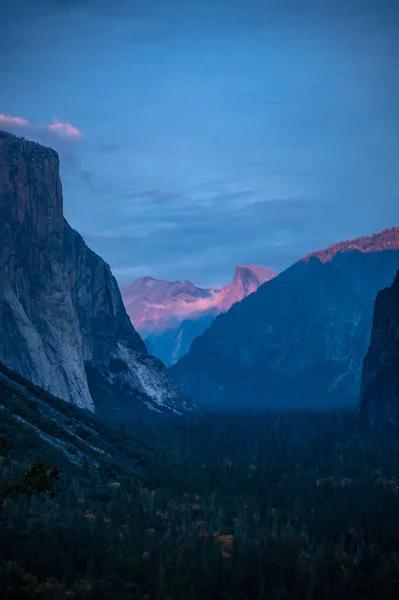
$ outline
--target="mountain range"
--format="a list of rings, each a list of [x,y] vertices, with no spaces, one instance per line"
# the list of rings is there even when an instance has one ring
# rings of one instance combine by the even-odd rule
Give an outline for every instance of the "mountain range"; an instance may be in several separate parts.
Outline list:
[[[187,281],[168,282],[145,277],[123,287],[121,293],[108,265],[87,247],[81,236],[69,226],[64,217],[58,155],[53,150],[0,131],[0,364],[60,399],[107,418],[121,421],[150,411],[168,414],[196,414],[196,405],[224,407],[241,406],[274,407],[354,405],[361,393],[362,409],[372,417],[397,420],[398,377],[398,310],[399,227],[394,227],[374,235],[340,243],[308,255],[278,275],[263,266],[237,267],[232,282],[220,289],[203,289]],[[168,371],[157,355],[169,365],[176,361]],[[135,326],[146,336],[145,344]]]
[[[276,276],[275,272],[268,268],[260,265],[237,266],[232,281],[220,289],[212,288],[206,289],[200,288],[188,281],[179,281],[171,282],[144,277],[121,287],[121,294],[127,311],[135,328],[143,335],[149,351],[159,358],[169,367],[188,351],[193,340],[211,324],[216,315],[226,311],[235,303],[257,290],[260,285]]]
[[[160,412],[186,413],[195,407],[172,380],[163,364],[157,359],[148,355],[145,345],[126,314],[118,286],[107,264],[87,247],[81,236],[64,220],[62,187],[59,175],[59,157],[53,150],[4,132],[0,132],[0,360],[3,364],[52,394],[87,410],[116,418],[142,408]]]
[[[303,258],[216,319],[204,333],[194,340],[188,353],[170,368],[170,372],[188,394],[204,405],[213,406],[325,406],[333,404],[356,404],[359,395],[363,361],[369,344],[375,297],[381,289],[391,284],[399,265],[399,228],[395,227],[375,235],[341,243]]]

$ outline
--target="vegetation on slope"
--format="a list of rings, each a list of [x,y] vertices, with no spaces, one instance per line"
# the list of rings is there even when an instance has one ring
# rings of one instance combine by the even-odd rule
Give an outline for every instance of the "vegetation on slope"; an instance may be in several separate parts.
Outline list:
[[[19,461],[39,456],[47,464],[56,464],[66,473],[100,471],[104,477],[114,477],[121,475],[137,477],[145,464],[149,467],[158,460],[155,450],[143,440],[139,442],[133,437],[126,438],[122,431],[109,428],[91,414],[80,409],[55,397],[23,378],[0,363],[0,405],[1,425],[0,432],[13,441],[13,457]]]
[[[298,599],[303,600],[396,599],[399,582],[399,440],[396,428],[370,429],[353,415],[288,412],[281,414],[213,415],[196,424],[162,420],[155,426],[129,432],[137,438],[139,432],[150,445],[162,439],[167,466],[162,470],[144,469],[141,482],[128,477],[109,482],[96,470],[84,480],[74,475],[65,476],[60,496],[45,503],[20,499],[7,503],[0,513],[1,540],[0,555],[0,597],[18,591],[20,598],[68,598],[76,600],[257,600]]]

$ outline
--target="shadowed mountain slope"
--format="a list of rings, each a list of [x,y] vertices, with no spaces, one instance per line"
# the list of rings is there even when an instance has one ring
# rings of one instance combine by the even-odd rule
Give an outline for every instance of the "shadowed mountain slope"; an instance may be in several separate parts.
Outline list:
[[[369,344],[374,302],[378,291],[391,283],[399,264],[399,228],[394,228],[366,239],[367,251],[353,247],[354,242],[341,244],[341,250],[321,253],[329,260],[321,260],[317,253],[299,261],[225,313],[217,317],[211,326],[193,342],[190,350],[170,371],[188,393],[204,405],[239,406],[254,404],[264,406],[308,406],[349,403],[355,405],[359,393],[363,359]]]

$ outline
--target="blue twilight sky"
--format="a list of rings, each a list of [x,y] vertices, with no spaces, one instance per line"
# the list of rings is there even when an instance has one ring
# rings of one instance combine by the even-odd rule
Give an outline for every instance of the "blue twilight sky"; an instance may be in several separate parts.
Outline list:
[[[260,263],[280,271],[305,253],[339,240],[370,233],[399,223],[399,1],[389,0],[0,0],[2,31],[0,38],[0,127],[49,143],[60,152],[66,217],[92,248],[109,262],[120,284],[145,275],[168,279],[188,279],[200,285],[221,285],[230,279],[236,264]]]

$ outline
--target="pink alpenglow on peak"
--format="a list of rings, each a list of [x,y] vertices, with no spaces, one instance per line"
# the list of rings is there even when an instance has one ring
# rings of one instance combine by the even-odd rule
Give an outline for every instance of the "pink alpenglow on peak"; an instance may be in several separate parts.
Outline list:
[[[214,306],[214,299],[219,290],[199,288],[189,281],[179,281],[171,282],[154,279],[150,277],[143,277],[121,287],[122,298],[128,313],[133,324],[142,335],[161,331],[174,327],[186,318],[199,316],[205,311]]]
[[[234,277],[232,282],[221,289],[218,295],[218,300],[217,305],[220,313],[226,311],[234,304],[241,301],[243,298],[256,291],[262,284],[276,276],[276,273],[270,269],[261,265],[253,265],[251,266],[237,266]]]
[[[241,301],[244,297],[257,290],[260,285],[272,278],[277,274],[270,269],[260,265],[252,266],[237,266],[233,280],[219,290],[214,288],[206,289],[200,288],[188,281],[179,281],[171,282],[154,279],[150,277],[143,277],[121,287],[121,293],[126,309],[135,328],[144,336],[174,328],[187,319],[196,319],[206,315],[217,315],[228,310],[235,303]]]

